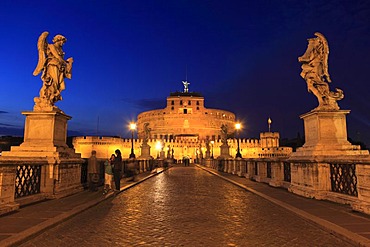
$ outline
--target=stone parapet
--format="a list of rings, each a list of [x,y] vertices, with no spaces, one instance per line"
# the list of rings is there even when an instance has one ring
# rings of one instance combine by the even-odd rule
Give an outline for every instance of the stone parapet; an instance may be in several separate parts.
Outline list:
[[[360,200],[353,203],[352,202],[352,206],[354,210],[367,213],[368,214],[370,214],[370,162],[366,164],[357,164],[356,167],[356,171],[358,182],[357,181],[358,198]]]
[[[15,182],[16,166],[18,165],[10,163],[4,160],[0,160],[0,215],[17,210],[19,207],[19,203],[16,203],[15,200],[14,196],[15,192]]]
[[[20,146],[12,146],[10,151],[1,153],[0,161],[0,165],[3,169],[6,180],[1,181],[0,186],[8,191],[5,195],[10,196],[3,199],[2,204],[8,202],[14,202],[22,205],[49,198],[57,198],[67,196],[83,190],[81,182],[81,164],[85,162],[80,155],[66,145],[67,121],[72,118],[60,111],[56,111],[22,112],[26,117],[24,141]],[[26,173],[31,173],[35,176],[33,169],[37,169],[40,173],[37,177],[32,177],[34,186],[37,184],[38,189],[29,194],[28,193],[22,194],[15,200],[15,190],[10,193],[10,187],[18,184],[20,190],[27,189],[31,175]],[[11,172],[5,172],[9,170],[3,167],[13,167]],[[21,178],[16,181],[17,172]]]

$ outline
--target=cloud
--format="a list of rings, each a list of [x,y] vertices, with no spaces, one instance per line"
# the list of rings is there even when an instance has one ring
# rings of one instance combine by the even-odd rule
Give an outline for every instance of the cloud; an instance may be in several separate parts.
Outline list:
[[[8,124],[2,123],[1,123],[0,121],[0,126],[14,127],[17,125]]]

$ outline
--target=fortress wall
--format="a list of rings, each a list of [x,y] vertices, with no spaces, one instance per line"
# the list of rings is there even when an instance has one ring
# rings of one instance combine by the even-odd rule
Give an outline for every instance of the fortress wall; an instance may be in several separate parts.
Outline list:
[[[77,153],[81,153],[82,158],[89,158],[93,149],[97,152],[97,157],[102,159],[109,158],[111,154],[113,154],[116,149],[120,149],[123,158],[128,158],[131,152],[131,139],[123,139],[115,137],[107,137],[88,136],[84,137],[75,137],[73,140],[74,147]],[[162,142],[164,151],[166,157],[168,151],[174,149],[174,155],[176,159],[182,159],[185,155],[195,160],[196,156],[197,150],[201,150],[205,158],[206,147],[205,140],[198,141],[180,140],[171,140],[149,139],[148,143],[151,147],[151,155],[155,158],[160,150],[156,150],[156,146],[157,142]],[[291,148],[284,147],[276,148],[262,148],[259,139],[240,139],[240,148],[243,158],[247,158],[260,157],[260,154],[280,153],[286,155],[290,154],[292,152]],[[134,139],[134,152],[137,158],[141,155],[141,151],[140,147],[143,141],[142,139]],[[228,144],[230,147],[230,155],[235,156],[237,148],[237,139],[228,139]],[[220,147],[222,144],[221,140],[215,140],[213,146],[214,157],[218,157],[220,154]]]

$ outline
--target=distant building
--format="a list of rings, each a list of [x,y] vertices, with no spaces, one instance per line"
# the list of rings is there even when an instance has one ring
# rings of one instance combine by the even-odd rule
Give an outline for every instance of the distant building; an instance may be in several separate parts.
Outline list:
[[[155,139],[178,140],[191,139],[195,141],[208,139],[212,140],[216,140],[220,139],[220,131],[223,124],[228,126],[228,130],[234,131],[235,121],[235,114],[231,112],[219,109],[212,109],[204,107],[204,98],[200,93],[188,92],[176,92],[167,97],[167,104],[166,108],[147,111],[143,112],[138,115],[137,124],[138,138],[140,139],[144,138],[144,124],[149,122],[149,127],[151,130],[151,134],[150,138]]]
[[[137,129],[138,139],[134,139],[134,150],[136,157],[140,157],[141,153],[140,147],[146,134],[144,127],[147,124],[150,129],[150,135],[148,138],[148,143],[151,147],[151,156],[155,158],[159,156],[160,152],[165,153],[165,157],[170,157],[173,155],[175,159],[181,159],[187,157],[191,159],[195,159],[201,157],[206,157],[206,145],[210,146],[210,155],[216,158],[220,156],[221,136],[221,125],[227,126],[229,137],[228,142],[231,157],[235,157],[237,150],[237,141],[234,137],[236,118],[234,113],[219,109],[206,108],[204,105],[204,97],[199,93],[193,92],[189,92],[187,86],[189,82],[183,82],[185,87],[184,92],[179,92],[171,93],[167,100],[167,104],[165,108],[152,110],[140,113],[137,119]],[[114,137],[103,137],[86,136],[73,138],[73,145],[77,153],[81,153],[83,158],[88,158],[92,150],[96,150],[98,158],[108,158],[113,153],[115,149],[120,149],[124,158],[129,156],[131,149],[131,140]],[[260,140],[256,139],[244,139],[240,140],[240,152],[244,158],[256,158],[289,156],[293,149],[289,147],[279,147],[279,133],[275,132],[266,132],[260,134]],[[211,142],[207,144],[207,139]]]

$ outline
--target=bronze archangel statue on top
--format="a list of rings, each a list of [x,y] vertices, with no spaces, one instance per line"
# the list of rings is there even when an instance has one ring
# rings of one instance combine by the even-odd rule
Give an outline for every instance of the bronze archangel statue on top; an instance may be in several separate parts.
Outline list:
[[[39,37],[37,46],[39,54],[39,58],[37,66],[33,73],[34,77],[42,72],[41,79],[43,81],[43,85],[40,91],[40,96],[34,98],[35,104],[34,110],[46,111],[55,109],[54,105],[56,101],[62,100],[61,92],[65,89],[65,85],[64,78],[71,79],[73,58],[64,59],[64,54],[62,47],[66,41],[65,37],[61,35],[56,35],[53,39],[53,44],[48,44],[47,42],[48,32],[43,32]]]
[[[320,105],[315,109],[320,110],[338,110],[339,108],[337,101],[343,99],[344,96],[343,91],[337,88],[335,92],[330,91],[328,83],[332,82],[331,81],[330,76],[328,72],[328,59],[329,49],[327,41],[325,37],[321,33],[317,32],[315,34],[316,38],[312,38],[308,39],[308,46],[305,54],[298,58],[298,62],[302,63],[302,68],[301,77],[306,80],[309,92],[313,93],[318,99]]]

